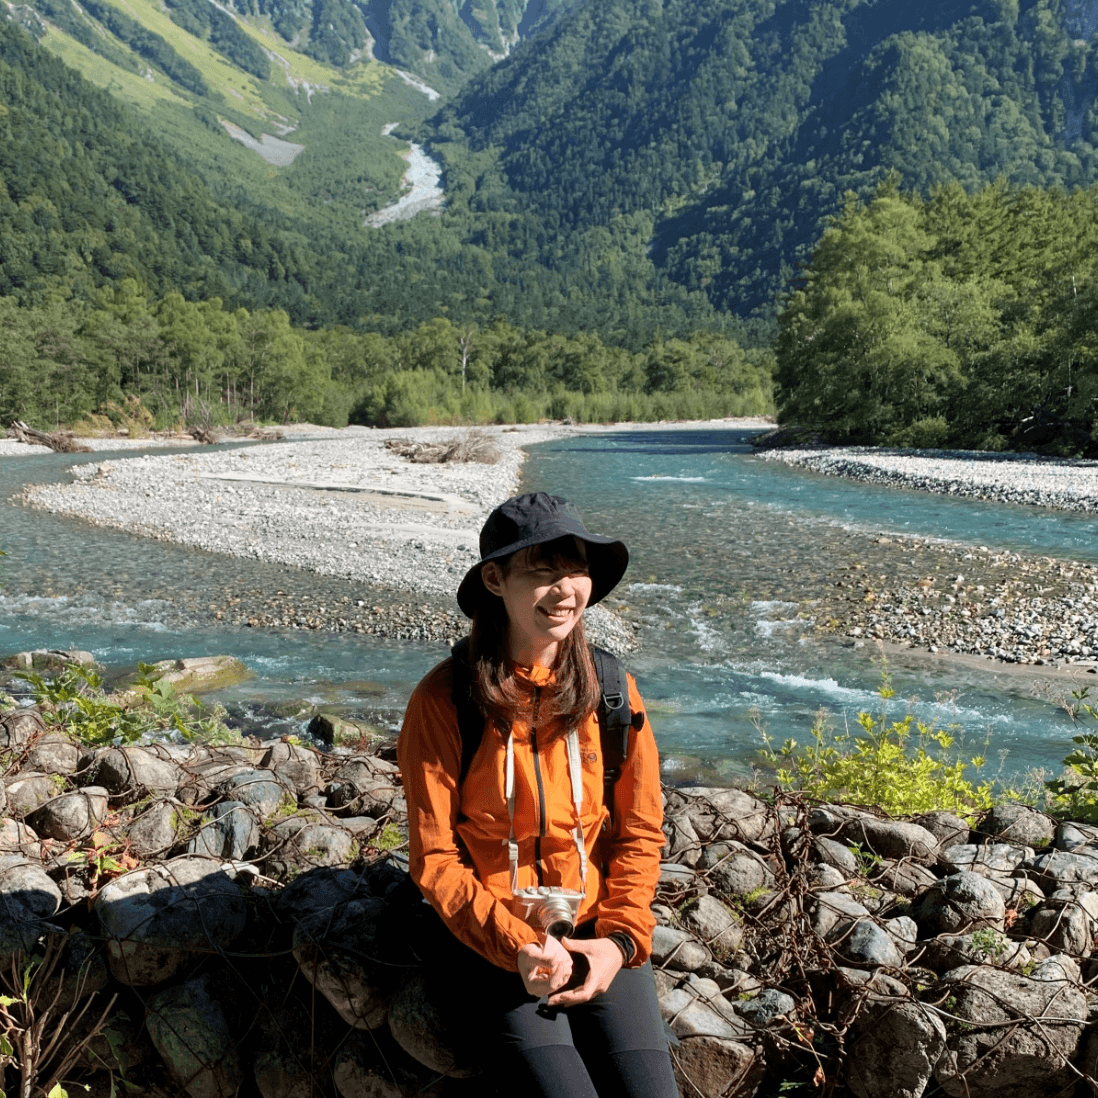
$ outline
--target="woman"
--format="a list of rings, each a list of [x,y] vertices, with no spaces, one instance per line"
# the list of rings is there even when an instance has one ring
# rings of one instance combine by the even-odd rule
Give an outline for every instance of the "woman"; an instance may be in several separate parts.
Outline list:
[[[632,720],[625,763],[613,787],[613,814],[605,804],[597,709],[600,690],[581,615],[619,583],[629,560],[624,543],[589,533],[570,504],[539,492],[510,499],[491,513],[480,536],[481,559],[459,585],[458,604],[473,621],[465,663],[459,674],[484,717],[484,732],[464,774],[453,656],[429,673],[412,695],[399,741],[399,756],[409,813],[411,875],[452,934],[467,949],[455,949],[454,984],[483,1039],[495,1041],[484,1059],[516,1093],[584,1098],[671,1098],[677,1094],[651,972],[652,899],[659,874],[662,807],[656,746],[632,677],[627,681]],[[574,913],[575,931],[561,940],[541,928],[538,887]]]

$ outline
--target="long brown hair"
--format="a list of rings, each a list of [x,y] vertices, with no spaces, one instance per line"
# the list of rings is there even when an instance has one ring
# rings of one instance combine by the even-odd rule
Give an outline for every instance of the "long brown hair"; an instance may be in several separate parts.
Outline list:
[[[504,730],[508,728],[515,716],[529,708],[533,693],[525,681],[515,676],[509,656],[508,619],[503,600],[489,591],[474,612],[470,640],[469,656],[472,673],[471,691],[478,706],[488,719]],[[586,639],[581,618],[559,646],[555,668],[556,683],[541,702],[538,725],[552,736],[563,735],[586,719],[598,706],[600,691],[592,657]],[[555,565],[573,562],[577,556],[575,539],[568,537],[527,549],[530,560]],[[513,566],[517,553],[498,562],[505,574]]]

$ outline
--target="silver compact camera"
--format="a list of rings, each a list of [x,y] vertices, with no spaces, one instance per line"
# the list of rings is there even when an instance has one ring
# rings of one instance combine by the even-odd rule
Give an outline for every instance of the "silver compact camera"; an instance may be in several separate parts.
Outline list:
[[[548,935],[559,940],[572,934],[575,927],[575,920],[585,893],[555,886],[540,886],[516,890],[513,896],[522,909],[522,916],[529,924],[544,931]]]

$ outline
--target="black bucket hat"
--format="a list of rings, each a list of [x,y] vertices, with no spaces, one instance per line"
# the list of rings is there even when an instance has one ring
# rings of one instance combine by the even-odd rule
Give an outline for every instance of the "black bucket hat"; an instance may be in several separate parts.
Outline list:
[[[570,536],[584,542],[587,548],[587,561],[593,589],[588,605],[598,602],[618,584],[627,568],[629,556],[626,546],[617,539],[590,533],[573,505],[562,498],[539,492],[511,498],[492,511],[481,530],[479,544],[482,559],[468,571],[458,589],[457,600],[462,611],[470,618],[488,593],[481,578],[481,567],[489,561],[505,558],[522,549]]]

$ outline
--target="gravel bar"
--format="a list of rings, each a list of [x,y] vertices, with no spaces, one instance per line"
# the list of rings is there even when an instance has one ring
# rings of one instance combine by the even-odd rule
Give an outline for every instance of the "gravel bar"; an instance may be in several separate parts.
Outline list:
[[[212,581],[209,612],[228,625],[349,631],[405,640],[448,640],[463,634],[468,624],[453,602],[459,580],[478,558],[479,530],[491,509],[517,490],[526,446],[581,433],[630,430],[634,425],[595,427],[552,424],[482,429],[503,451],[498,463],[415,464],[385,448],[386,441],[397,438],[426,442],[451,440],[463,432],[452,427],[379,430],[357,427],[338,430],[301,424],[282,429],[288,440],[219,451],[195,448],[117,461],[95,459],[72,469],[72,483],[25,486],[21,499],[31,506],[155,539],[238,557],[286,565],[332,579],[303,589],[288,574],[284,591],[220,590]],[[591,639],[616,651],[636,647],[634,629],[602,606],[588,613]],[[699,424],[637,424],[639,430],[768,425],[764,421],[720,420]],[[150,445],[149,440],[86,440],[96,451]],[[0,441],[0,454],[31,454],[41,448]]]
[[[757,457],[848,479],[950,495],[1084,512],[1098,511],[1098,462],[1090,460],[1049,459],[1030,454],[1006,454],[977,451],[897,450],[857,447],[818,449],[777,449],[760,452]]]

